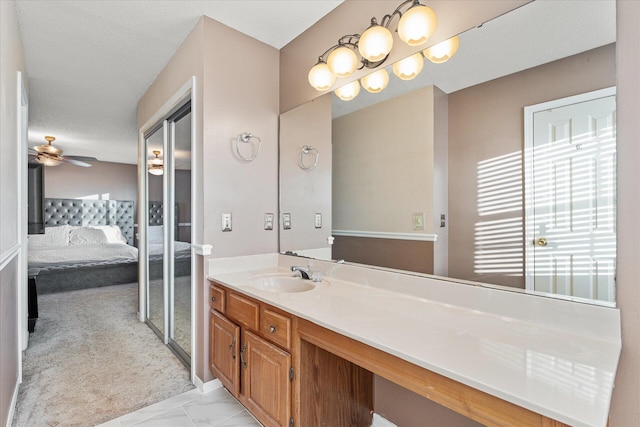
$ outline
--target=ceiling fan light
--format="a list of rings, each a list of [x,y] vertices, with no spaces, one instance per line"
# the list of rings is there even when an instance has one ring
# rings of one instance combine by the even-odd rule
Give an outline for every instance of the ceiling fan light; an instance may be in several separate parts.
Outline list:
[[[162,165],[149,165],[148,172],[153,175],[159,176],[163,175],[163,169]]]
[[[340,99],[345,101],[349,101],[355,98],[359,94],[360,90],[360,84],[358,80],[354,81],[337,89],[334,92]]]
[[[426,58],[432,62],[438,64],[443,63],[447,61],[453,57],[457,51],[459,47],[459,39],[458,35],[453,37],[424,50],[423,52]]]
[[[417,53],[412,55],[393,64],[393,73],[399,78],[403,80],[411,80],[418,76],[422,70],[424,66],[424,61],[423,57],[421,53]]]
[[[390,31],[385,27],[377,24],[374,19],[371,26],[361,35],[358,44],[358,49],[362,57],[371,62],[383,61],[390,52],[393,46],[393,37]]]
[[[397,31],[401,40],[410,46],[418,46],[424,44],[433,34],[437,26],[437,18],[435,12],[430,8],[417,2],[403,14],[399,21]]]
[[[308,81],[312,87],[319,91],[325,91],[331,88],[335,82],[336,78],[335,74],[332,73],[328,66],[325,62],[319,61],[315,66],[310,69],[308,76]]]
[[[44,165],[45,166],[56,166],[62,163],[62,161],[63,160],[50,157],[45,154],[37,154],[35,158],[35,161]]]
[[[158,156],[160,155],[161,151],[157,150],[154,150],[153,153],[156,157],[149,161],[148,166],[148,171],[150,174],[158,176],[159,175],[163,175],[163,161]]]
[[[381,69],[363,77],[360,80],[363,88],[371,93],[378,93],[385,89],[388,84],[389,80],[389,76],[385,68]]]
[[[356,53],[351,49],[345,46],[340,46],[332,51],[327,58],[327,64],[330,70],[336,77],[341,78],[347,77],[355,71],[358,65],[358,59]]]

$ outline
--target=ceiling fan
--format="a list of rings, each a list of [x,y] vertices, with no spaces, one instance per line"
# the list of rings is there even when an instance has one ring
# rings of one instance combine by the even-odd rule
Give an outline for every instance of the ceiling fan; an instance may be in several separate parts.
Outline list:
[[[30,153],[29,154],[35,161],[46,166],[56,166],[64,162],[84,167],[91,167],[92,165],[85,162],[96,161],[98,160],[93,157],[79,156],[63,156],[63,150],[53,146],[52,144],[55,139],[53,136],[45,136],[44,138],[48,143],[33,148],[29,148]]]

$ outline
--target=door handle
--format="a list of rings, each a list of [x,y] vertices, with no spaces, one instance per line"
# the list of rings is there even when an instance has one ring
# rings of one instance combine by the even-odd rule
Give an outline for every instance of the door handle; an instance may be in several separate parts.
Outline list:
[[[548,245],[548,242],[546,238],[544,237],[542,237],[534,241],[534,244],[541,247],[544,247]]]

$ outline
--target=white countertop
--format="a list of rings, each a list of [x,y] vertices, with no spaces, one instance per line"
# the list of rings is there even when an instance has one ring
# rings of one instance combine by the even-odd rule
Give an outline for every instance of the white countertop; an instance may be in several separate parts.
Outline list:
[[[257,263],[249,262],[251,257],[212,260],[209,266],[209,278],[295,315],[437,373],[548,417],[573,426],[606,426],[614,380],[621,349],[619,330],[619,313],[617,309],[589,306],[499,290],[469,286],[452,287],[451,283],[401,274],[368,270],[361,267],[341,266],[329,262],[311,261],[313,267],[322,270],[329,285],[299,293],[279,293],[264,291],[249,286],[249,278],[260,274],[289,273],[289,264],[306,265],[308,261],[280,255],[276,264],[264,257]],[[423,296],[444,285],[460,298],[461,304],[455,304],[446,298],[431,299]],[[495,311],[473,301],[483,299],[496,306]],[[565,318],[573,326],[554,327],[554,323]],[[345,276],[365,277],[360,283],[344,280]],[[385,275],[389,286],[375,282]],[[531,320],[545,310],[545,319]],[[601,329],[594,332],[591,324],[598,324]],[[574,316],[582,317],[582,322],[576,324]],[[506,316],[510,311],[519,312],[513,316]],[[412,285],[417,285],[416,292],[411,292]]]

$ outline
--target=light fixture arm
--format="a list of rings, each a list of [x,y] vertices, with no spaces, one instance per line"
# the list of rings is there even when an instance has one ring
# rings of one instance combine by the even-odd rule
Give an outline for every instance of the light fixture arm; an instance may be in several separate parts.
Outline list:
[[[402,10],[407,4],[412,3],[412,4],[407,10],[416,5],[420,5],[420,0],[405,0],[390,14],[385,15],[382,19],[380,24],[388,29],[394,17],[401,18],[403,13]],[[376,18],[372,18],[372,22]]]

